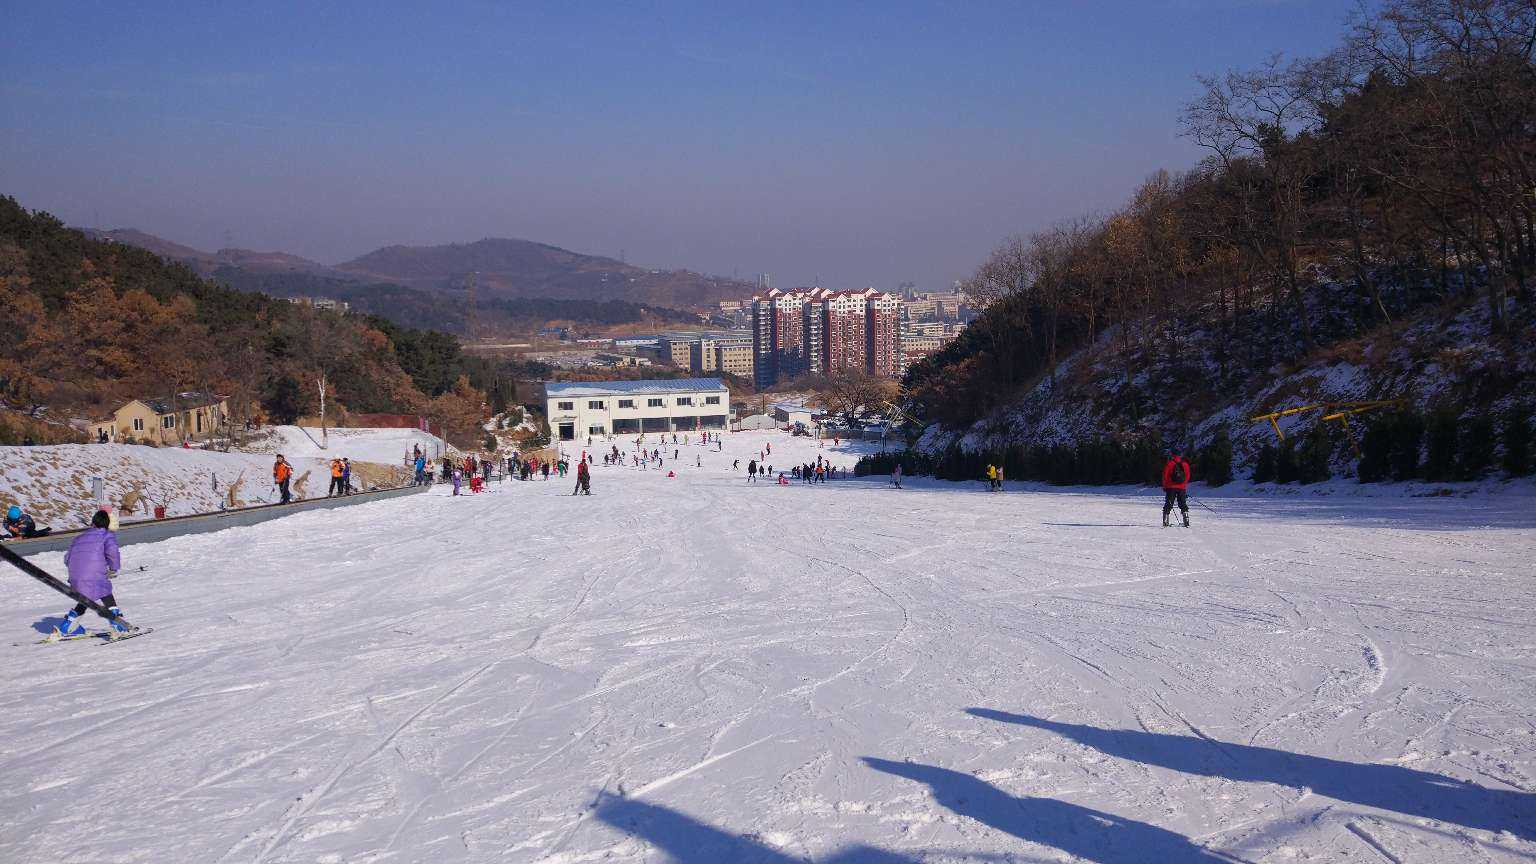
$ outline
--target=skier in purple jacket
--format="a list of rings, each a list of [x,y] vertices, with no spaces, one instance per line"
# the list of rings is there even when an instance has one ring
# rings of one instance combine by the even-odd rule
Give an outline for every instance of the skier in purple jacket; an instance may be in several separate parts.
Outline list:
[[[121,612],[113,596],[110,579],[120,569],[121,561],[115,534],[109,530],[110,518],[106,512],[99,511],[92,517],[92,526],[74,539],[65,555],[65,563],[68,569],[70,586],[85,597],[107,607],[110,614],[108,620],[113,629],[119,632],[128,632],[128,627],[121,622]],[[76,637],[86,635],[86,629],[77,621],[89,607],[84,603],[78,603],[65,617],[58,629],[60,637]]]

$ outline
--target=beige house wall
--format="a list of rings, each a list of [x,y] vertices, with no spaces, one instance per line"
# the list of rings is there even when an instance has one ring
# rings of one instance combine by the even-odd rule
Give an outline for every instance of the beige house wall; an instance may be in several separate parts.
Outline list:
[[[141,401],[133,400],[117,410],[109,429],[113,441],[133,440],[137,442],[167,444],[179,444],[183,439],[204,440],[213,436],[228,415],[227,400],[216,404],[181,410],[175,413],[162,415]],[[167,419],[174,416],[174,424],[167,425]],[[104,424],[96,424],[92,431],[102,428]]]

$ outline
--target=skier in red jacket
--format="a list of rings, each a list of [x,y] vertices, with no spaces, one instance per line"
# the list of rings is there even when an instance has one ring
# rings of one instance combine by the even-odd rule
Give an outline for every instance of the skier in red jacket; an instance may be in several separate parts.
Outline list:
[[[1162,486],[1165,493],[1165,500],[1163,508],[1163,527],[1169,527],[1169,517],[1176,502],[1181,512],[1184,528],[1190,526],[1187,498],[1187,489],[1191,476],[1190,464],[1179,454],[1178,447],[1170,450],[1170,455],[1162,473]]]

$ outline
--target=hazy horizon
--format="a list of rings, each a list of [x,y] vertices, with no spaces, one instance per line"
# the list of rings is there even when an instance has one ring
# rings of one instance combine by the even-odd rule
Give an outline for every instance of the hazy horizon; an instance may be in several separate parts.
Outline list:
[[[1194,75],[1256,64],[1274,52],[1314,54],[1335,44],[1349,5],[1318,0],[1117,2],[1087,4],[968,4],[955,12],[917,4],[751,7],[688,4],[572,12],[555,5],[510,8],[474,3],[449,11],[383,4],[176,12],[156,3],[133,9],[66,3],[13,8],[0,43],[0,192],[82,227],[139,229],[202,250],[229,246],[291,253],[332,265],[392,244],[417,246],[512,236],[650,267],[683,268],[746,279],[768,271],[776,284],[894,287],[904,280],[933,291],[967,275],[1004,236],[1117,205],[1152,171],[1192,168],[1202,155],[1178,134],[1179,107],[1198,91]]]

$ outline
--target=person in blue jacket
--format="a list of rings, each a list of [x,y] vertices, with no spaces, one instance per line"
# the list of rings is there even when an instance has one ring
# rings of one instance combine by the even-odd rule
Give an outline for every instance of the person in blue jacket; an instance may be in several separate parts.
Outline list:
[[[109,514],[99,510],[92,518],[92,527],[84,531],[73,540],[65,556],[65,563],[68,569],[70,586],[81,595],[108,608],[110,625],[118,632],[128,632],[128,627],[122,623],[120,610],[113,595],[111,579],[121,567],[120,554],[115,534],[111,531]],[[66,614],[64,622],[57,626],[61,637],[83,636],[87,632],[78,620],[89,607],[84,603],[79,603]]]
[[[45,536],[52,531],[48,528],[38,529],[33,518],[16,505],[12,505],[8,509],[3,524],[3,535],[10,539],[22,539]]]

